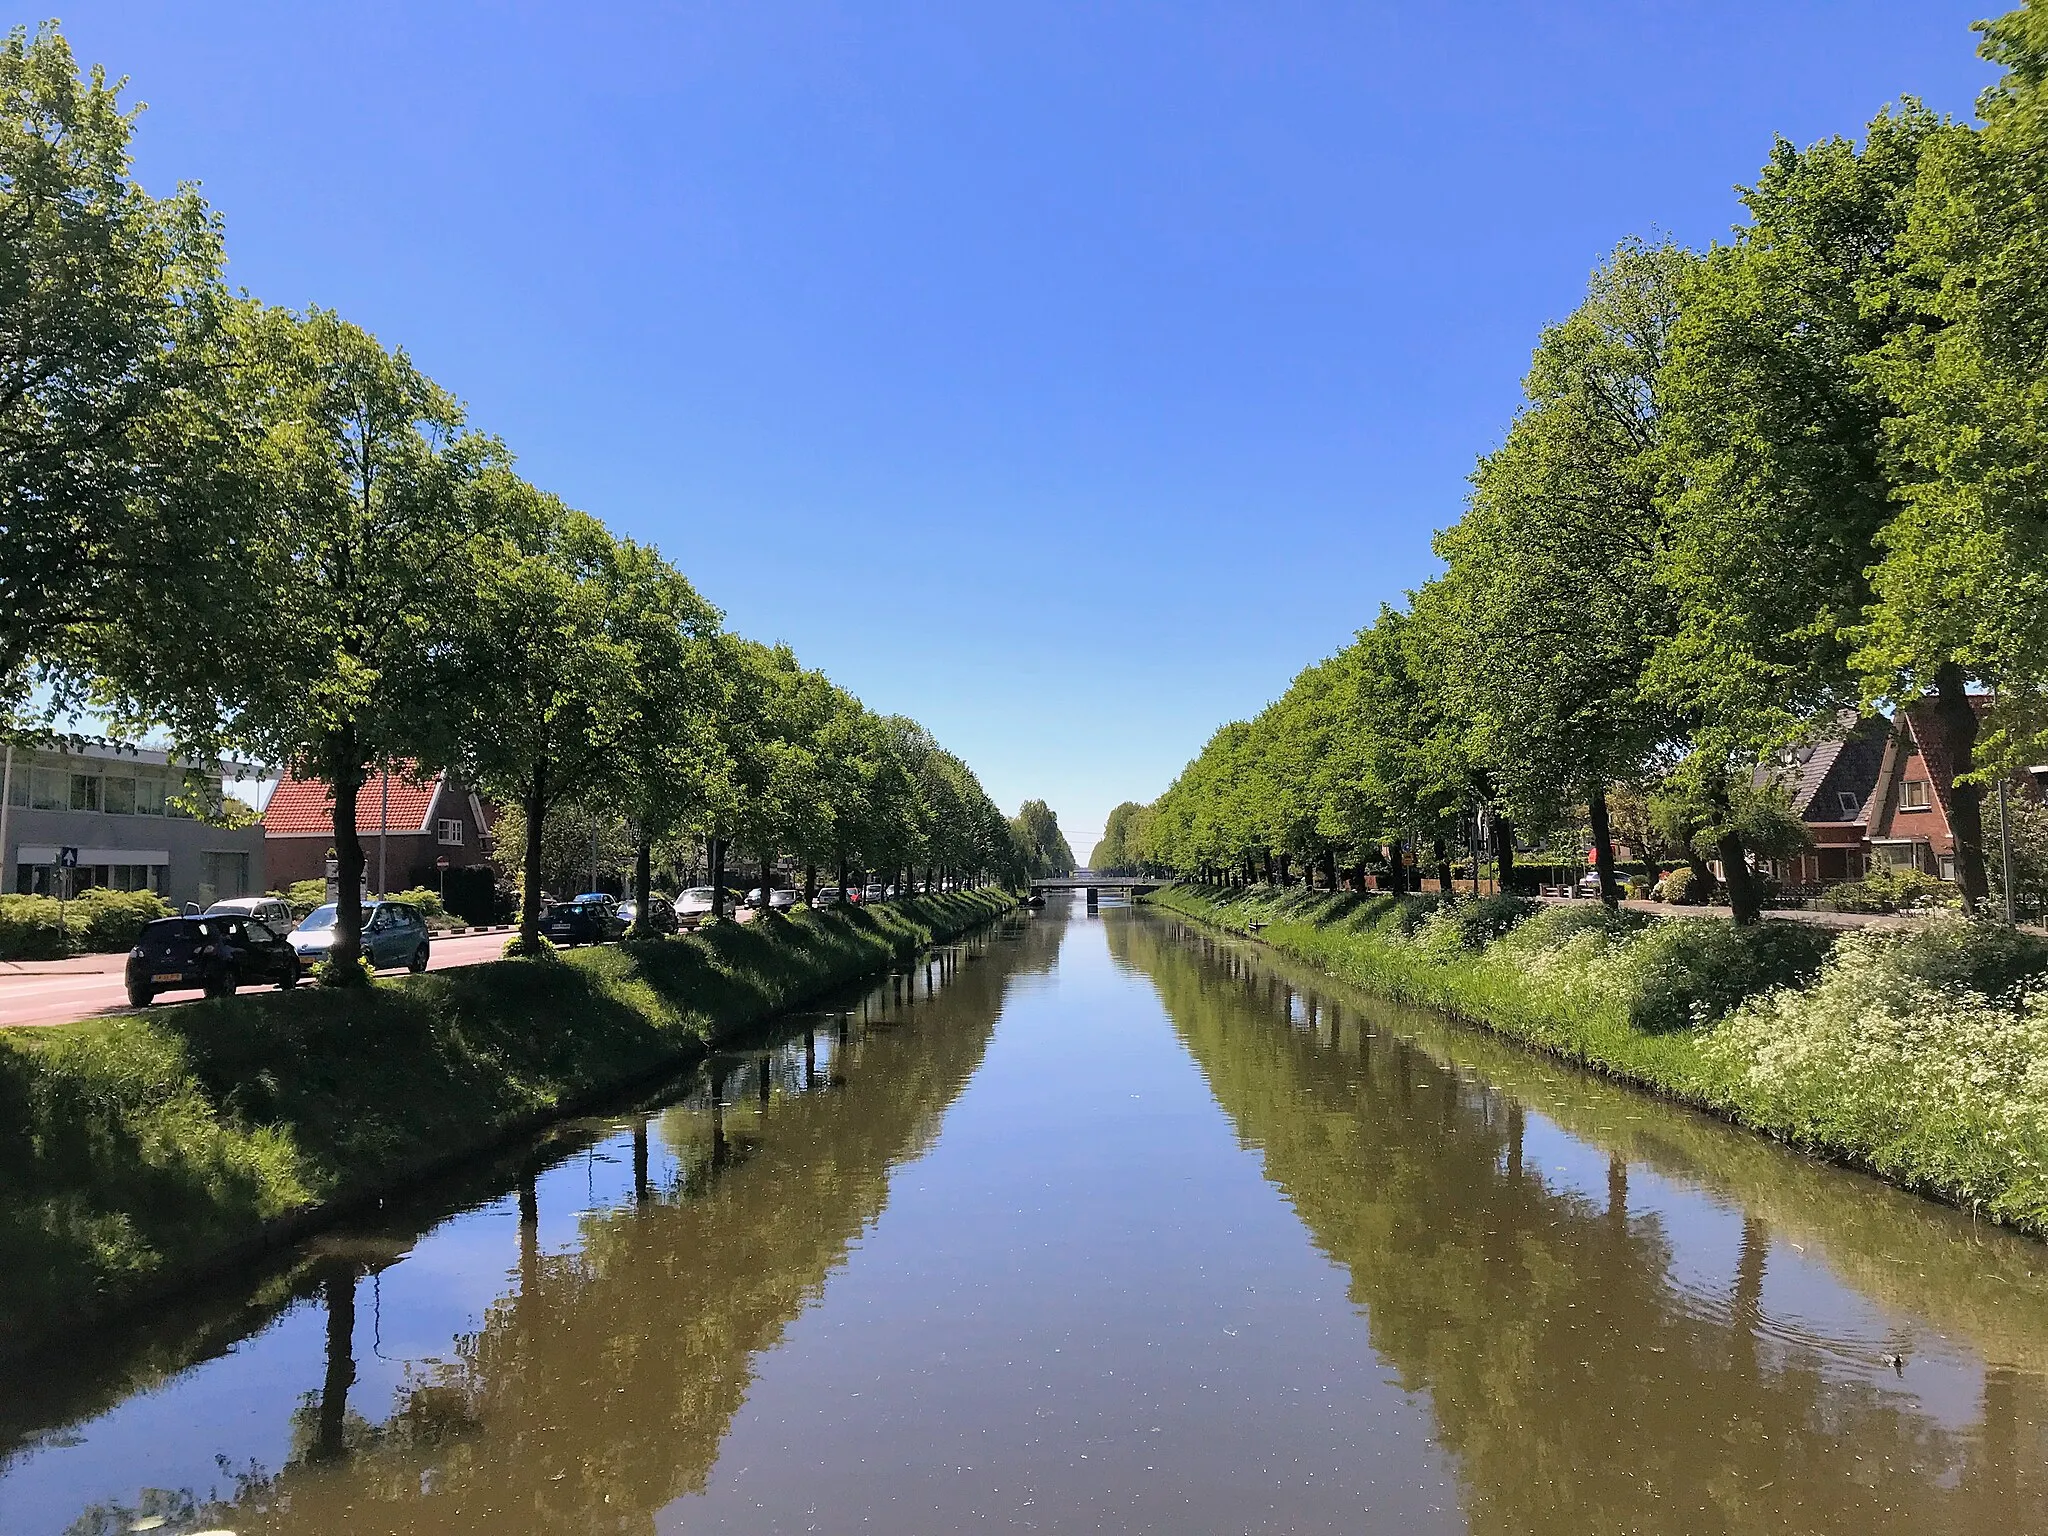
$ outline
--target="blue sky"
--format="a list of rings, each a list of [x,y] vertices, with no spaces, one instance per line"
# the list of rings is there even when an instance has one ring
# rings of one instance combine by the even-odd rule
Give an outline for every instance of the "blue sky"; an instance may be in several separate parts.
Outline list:
[[[1966,28],[1985,6],[1944,0],[1300,4],[440,5],[76,4],[62,18],[79,56],[130,76],[145,113],[137,159],[149,185],[196,179],[227,219],[233,280],[273,303],[330,305],[412,355],[514,449],[527,476],[671,555],[744,634],[785,641],[878,709],[913,714],[972,763],[999,802],[1047,798],[1083,857],[1115,801],[1156,795],[1221,721],[1251,713],[1431,570],[1430,533],[1458,515],[1466,472],[1507,422],[1537,328],[1571,308],[1593,263],[1625,234],[1662,231],[1696,245],[1724,235],[1771,140],[1849,133],[1903,92],[1963,115],[1988,77]]]

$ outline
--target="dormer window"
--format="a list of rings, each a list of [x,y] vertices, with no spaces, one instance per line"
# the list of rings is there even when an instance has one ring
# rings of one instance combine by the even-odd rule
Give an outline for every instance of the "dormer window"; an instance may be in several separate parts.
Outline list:
[[[1842,818],[1846,820],[1855,820],[1860,810],[1862,801],[1851,791],[1838,791],[1837,796],[1839,811]]]
[[[1930,805],[1928,780],[1920,779],[1903,781],[1901,795],[1901,808],[1908,810],[1927,810]]]

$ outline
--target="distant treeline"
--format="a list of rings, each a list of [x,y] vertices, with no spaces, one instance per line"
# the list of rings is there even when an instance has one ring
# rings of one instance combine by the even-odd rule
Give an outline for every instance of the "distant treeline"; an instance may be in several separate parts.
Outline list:
[[[2041,405],[2048,313],[2048,0],[2035,0],[1980,29],[1983,55],[2005,71],[1964,124],[1908,100],[1879,114],[1862,134],[1801,147],[1780,140],[1741,201],[1747,222],[1708,252],[1631,239],[1597,268],[1581,306],[1543,332],[1505,440],[1478,461],[1463,517],[1435,539],[1445,569],[1251,721],[1226,724],[1153,806],[1121,806],[1092,862],[1227,877],[1292,863],[1329,870],[1398,861],[1406,844],[1439,863],[1468,838],[1482,806],[1495,859],[1507,866],[1521,839],[1583,828],[1610,901],[1616,893],[1609,795],[1625,789],[1703,881],[1717,860],[1738,920],[1754,919],[1761,899],[1751,860],[1788,853],[1805,835],[1773,768],[1790,748],[1842,729],[1846,711],[1879,712],[1927,699],[1958,777],[1949,810],[1965,902],[1987,895],[1983,785],[2048,755],[2048,422]]]

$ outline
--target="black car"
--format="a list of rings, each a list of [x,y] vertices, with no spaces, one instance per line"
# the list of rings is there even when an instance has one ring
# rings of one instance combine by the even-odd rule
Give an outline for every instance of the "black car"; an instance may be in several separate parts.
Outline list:
[[[231,913],[165,918],[146,924],[126,963],[126,993],[132,1006],[145,1007],[162,991],[201,988],[210,996],[230,996],[242,984],[271,982],[286,990],[299,984],[302,963],[287,939],[259,919]]]
[[[571,901],[552,904],[543,913],[540,925],[541,934],[557,945],[608,942],[623,934],[626,926],[619,918],[617,904],[608,896],[592,893]]]

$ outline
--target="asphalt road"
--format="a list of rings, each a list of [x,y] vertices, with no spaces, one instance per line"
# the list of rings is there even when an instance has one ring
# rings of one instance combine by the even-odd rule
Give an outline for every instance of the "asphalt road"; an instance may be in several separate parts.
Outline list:
[[[44,969],[0,967],[0,1026],[63,1024],[86,1018],[136,1012],[127,1005],[123,972],[124,956],[84,957],[95,964],[93,969],[71,969],[77,962],[61,962]],[[430,969],[440,970],[498,958],[509,935],[503,931],[436,938],[431,943]],[[202,995],[197,990],[165,993],[152,1007],[173,1007]]]

